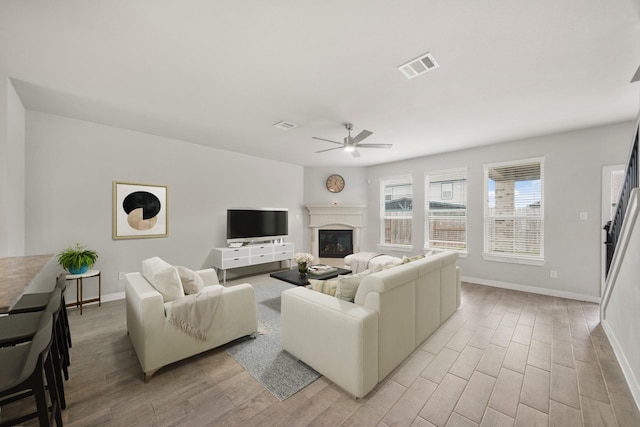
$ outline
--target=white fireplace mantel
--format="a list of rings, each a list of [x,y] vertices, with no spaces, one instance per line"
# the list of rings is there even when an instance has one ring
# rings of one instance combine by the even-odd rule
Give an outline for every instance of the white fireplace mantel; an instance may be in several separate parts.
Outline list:
[[[323,229],[349,229],[353,230],[353,249],[354,253],[360,252],[360,231],[364,224],[364,217],[366,205],[307,205],[306,207],[309,212],[309,227],[311,230],[311,246],[312,254],[317,260],[319,257],[319,247],[318,230]]]

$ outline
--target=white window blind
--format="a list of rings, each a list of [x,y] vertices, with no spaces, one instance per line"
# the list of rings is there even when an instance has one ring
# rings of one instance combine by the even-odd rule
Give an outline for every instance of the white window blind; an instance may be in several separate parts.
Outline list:
[[[445,249],[466,252],[467,246],[467,172],[465,168],[456,170],[432,172],[425,174],[426,203],[425,210],[426,225],[425,230],[425,249]]]
[[[389,178],[381,180],[381,244],[412,245],[412,240],[413,197],[412,180],[411,175],[402,177]]]
[[[484,251],[485,255],[524,260],[544,260],[544,159],[529,159],[515,162],[484,165]]]

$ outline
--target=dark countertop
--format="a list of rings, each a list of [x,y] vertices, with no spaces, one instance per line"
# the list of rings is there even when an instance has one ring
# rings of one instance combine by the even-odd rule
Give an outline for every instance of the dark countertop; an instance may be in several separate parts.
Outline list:
[[[35,256],[28,256],[0,258],[0,313],[7,312],[27,288],[28,286],[36,291],[40,290],[44,291],[55,286],[55,280],[56,276],[54,270],[58,270],[56,258],[52,255],[37,255]]]

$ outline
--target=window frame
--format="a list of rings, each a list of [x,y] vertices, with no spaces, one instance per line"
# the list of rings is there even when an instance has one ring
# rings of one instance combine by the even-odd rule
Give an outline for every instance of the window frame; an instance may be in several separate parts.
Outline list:
[[[414,208],[413,204],[414,196],[414,190],[413,175],[399,175],[384,178],[380,178],[380,187],[379,191],[380,197],[380,208],[379,231],[379,240],[378,247],[388,249],[394,249],[400,251],[405,251],[409,252],[413,250],[413,245],[414,241],[413,230]],[[411,216],[406,219],[411,219],[411,230],[410,243],[406,244],[396,243],[385,243],[385,220],[394,218],[386,216],[386,199],[385,190],[391,185],[411,185],[411,197],[412,203]]]
[[[531,158],[487,164],[483,165],[483,239],[483,249],[482,256],[484,260],[509,263],[542,266],[546,264],[544,243],[545,217],[544,210],[545,188],[545,157]],[[515,211],[512,215],[488,215],[489,205],[489,173],[490,169],[509,167],[515,167],[522,165],[534,164],[539,162],[540,172],[540,202],[539,215],[535,217],[539,222],[540,233],[539,236],[539,249],[540,255],[536,256],[528,256],[524,255],[488,252],[489,241],[488,241],[489,233],[487,229],[489,222],[499,218],[517,221],[528,217],[525,215],[517,215]]]
[[[449,250],[458,252],[461,257],[466,257],[468,254],[468,214],[468,167],[461,167],[450,169],[429,171],[424,173],[425,185],[424,190],[425,194],[424,219],[424,251],[436,251]],[[464,212],[464,222],[465,232],[464,249],[444,248],[429,245],[431,241],[430,230],[430,218],[431,220],[430,209],[431,191],[432,177],[447,175],[453,175],[460,174],[464,176],[465,186],[464,203],[465,207]],[[434,181],[443,184],[447,183],[451,185],[451,195],[445,199],[442,195],[442,186],[440,190],[441,196],[441,200],[453,200],[455,187],[453,183],[455,180]]]

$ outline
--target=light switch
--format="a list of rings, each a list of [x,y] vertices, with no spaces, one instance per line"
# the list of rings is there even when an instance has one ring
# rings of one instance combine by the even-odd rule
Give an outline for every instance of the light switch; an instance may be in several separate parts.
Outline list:
[[[580,220],[586,221],[588,219],[588,215],[587,212],[580,212],[579,216]]]

